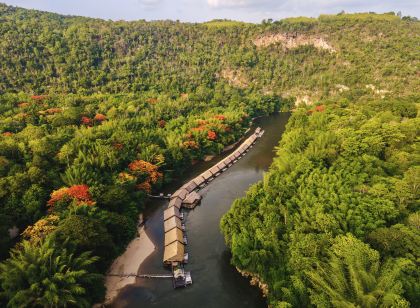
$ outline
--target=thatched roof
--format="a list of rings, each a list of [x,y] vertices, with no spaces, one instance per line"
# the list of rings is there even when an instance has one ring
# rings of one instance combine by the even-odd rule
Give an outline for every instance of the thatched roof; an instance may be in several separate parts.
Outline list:
[[[194,191],[190,193],[183,202],[184,203],[188,204],[192,204],[200,200],[201,200],[201,196],[196,192]]]
[[[232,155],[233,157],[238,158],[240,156],[239,152],[234,152]]]
[[[179,218],[180,216],[180,212],[178,208],[174,206],[167,208],[164,212],[164,221],[165,221],[174,216]]]
[[[209,169],[210,172],[214,175],[220,172],[220,168],[217,167],[217,165]]]
[[[178,197],[182,199],[184,199],[189,192],[185,189],[183,188],[181,188],[175,192],[171,197],[171,199]]]
[[[201,175],[198,176],[193,180],[194,182],[198,186],[204,183],[205,181],[204,177]]]
[[[176,198],[171,199],[169,203],[168,208],[172,207],[176,207],[176,208],[180,209],[182,205],[182,199],[178,197]]]
[[[188,192],[192,192],[193,190],[197,188],[197,184],[193,181],[191,181],[187,183],[180,188],[182,188],[188,191]]]
[[[226,164],[227,165],[231,163],[232,161],[232,160],[229,156],[227,157],[223,160]]]
[[[226,167],[226,163],[224,161],[220,161],[217,165],[217,167],[221,170],[222,170]]]
[[[181,221],[180,218],[174,216],[168,219],[169,220],[164,221],[164,231],[167,232],[175,228],[182,229]]]
[[[183,243],[183,233],[180,229],[176,228],[175,228],[165,233],[165,244],[163,245],[167,246],[177,241],[181,243]]]
[[[170,262],[183,262],[184,258],[185,249],[184,245],[177,241],[165,247],[164,252],[164,256],[163,260],[165,263]]]
[[[201,174],[204,178],[206,180],[207,180],[213,177],[213,174],[209,171],[207,169],[207,171]]]

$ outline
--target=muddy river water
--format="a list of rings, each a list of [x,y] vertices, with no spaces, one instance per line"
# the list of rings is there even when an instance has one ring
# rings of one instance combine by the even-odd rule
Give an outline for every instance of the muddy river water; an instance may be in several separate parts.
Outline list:
[[[137,279],[135,284],[125,287],[119,294],[111,307],[144,307],[185,308],[196,307],[205,308],[266,307],[266,303],[259,290],[249,285],[249,280],[241,276],[230,263],[230,253],[225,244],[219,225],[221,217],[227,212],[235,199],[244,196],[249,186],[261,180],[264,172],[268,169],[274,156],[274,147],[278,144],[290,114],[286,113],[281,113],[266,117],[257,119],[254,124],[263,128],[265,133],[245,156],[206,187],[199,192],[203,197],[200,205],[193,210],[184,212],[188,242],[189,262],[185,269],[191,272],[193,285],[184,289],[173,290],[171,279]],[[163,227],[163,210],[167,207],[168,201],[164,200],[152,200],[145,214],[146,219],[145,228],[147,234],[155,244],[157,248],[141,265],[139,272],[148,274],[169,273],[162,265],[164,236]],[[204,162],[195,166],[180,179],[164,189],[168,192],[173,193],[187,180],[194,177],[223,157],[219,156],[209,162]]]

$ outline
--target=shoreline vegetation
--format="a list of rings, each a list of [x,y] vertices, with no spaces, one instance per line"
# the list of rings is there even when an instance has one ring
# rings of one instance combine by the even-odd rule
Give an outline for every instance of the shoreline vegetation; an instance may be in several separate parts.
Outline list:
[[[145,226],[144,225],[138,228],[138,236],[131,241],[122,255],[121,255],[114,260],[108,272],[113,274],[117,274],[126,273],[124,274],[138,273],[139,270],[142,264],[146,259],[149,256],[156,250],[156,244],[150,239],[145,230]],[[123,288],[127,286],[135,283],[136,279],[135,277],[122,277],[106,276],[105,280],[106,292],[104,305],[111,304],[112,302]]]
[[[0,4],[1,35],[0,56],[0,306],[65,306],[75,302],[84,308],[104,300],[103,276],[115,258],[124,251],[138,231],[137,217],[144,209],[147,196],[208,155],[216,155],[242,135],[253,117],[292,109],[297,101],[302,105],[292,116],[281,145],[287,148],[272,165],[268,185],[257,184],[244,200],[249,216],[241,217],[239,210],[232,210],[224,221],[226,240],[231,249],[235,266],[257,273],[270,287],[269,299],[273,305],[298,302],[310,305],[330,306],[333,300],[325,289],[325,277],[314,276],[313,267],[325,269],[340,261],[340,256],[330,253],[332,248],[355,247],[371,256],[370,261],[385,260],[387,267],[394,260],[408,262],[418,257],[417,237],[413,230],[418,220],[417,194],[412,183],[417,174],[414,138],[419,97],[418,42],[419,23],[417,19],[393,13],[377,13],[323,15],[318,18],[295,18],[251,24],[217,21],[201,24],[160,21],[117,22],[29,10]],[[410,266],[405,270],[398,293],[417,307],[420,301],[412,294],[420,294],[416,273]],[[401,250],[392,239],[400,234],[409,240]],[[53,272],[47,271],[49,260],[54,260]],[[358,239],[338,237],[350,232]],[[345,195],[330,192],[328,187],[334,187]],[[278,186],[284,176],[291,179]],[[330,194],[343,202],[328,199]],[[306,183],[298,188],[298,179]],[[331,185],[316,186],[324,181]],[[370,244],[368,250],[360,242]],[[377,272],[371,277],[382,278]]]
[[[150,239],[145,231],[145,222],[143,225],[144,218],[141,214],[139,220],[138,236],[131,241],[124,252],[114,260],[107,272],[108,273],[116,274],[123,273],[138,273],[142,264],[155,250],[157,244]],[[106,291],[104,305],[112,304],[112,302],[118,295],[120,291],[127,286],[135,283],[136,279],[135,277],[123,277],[105,276],[105,283]],[[219,155],[223,155],[228,152],[236,148],[245,138],[249,132],[250,132],[255,120],[263,117],[262,115],[251,119],[249,127],[245,131],[243,135],[239,139],[233,143],[224,147]],[[255,278],[249,274],[245,275],[237,268],[238,271],[245,277],[251,276],[251,285],[258,285],[261,289],[261,284],[255,284]],[[213,160],[217,155],[207,156],[203,157],[203,162],[207,162]]]

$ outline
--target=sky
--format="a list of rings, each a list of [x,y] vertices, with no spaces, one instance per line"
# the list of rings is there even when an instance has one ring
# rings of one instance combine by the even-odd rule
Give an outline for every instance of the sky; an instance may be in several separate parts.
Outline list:
[[[200,22],[215,19],[230,19],[251,22],[260,22],[264,19],[278,20],[286,17],[303,16],[317,17],[321,14],[334,14],[343,10],[347,12],[367,12],[371,11],[379,13],[393,11],[400,11],[405,15],[420,17],[420,0],[0,0],[7,4],[26,8],[30,8],[69,15],[76,15],[115,20],[136,20],[140,19],[153,20],[169,19],[190,22]]]

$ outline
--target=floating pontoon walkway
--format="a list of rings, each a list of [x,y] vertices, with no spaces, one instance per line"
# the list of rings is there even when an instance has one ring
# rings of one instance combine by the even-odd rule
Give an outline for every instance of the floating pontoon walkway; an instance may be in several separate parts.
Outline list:
[[[127,274],[122,273],[120,274],[107,274],[107,276],[119,277],[123,278],[127,277],[146,278],[171,278],[175,277],[173,275],[165,274],[137,274],[133,273]]]

